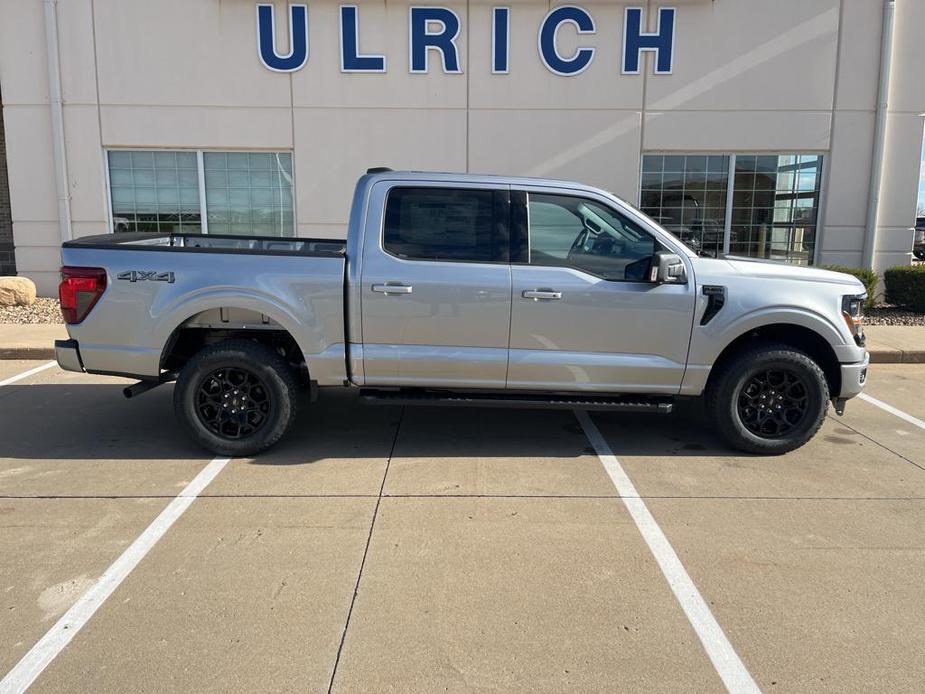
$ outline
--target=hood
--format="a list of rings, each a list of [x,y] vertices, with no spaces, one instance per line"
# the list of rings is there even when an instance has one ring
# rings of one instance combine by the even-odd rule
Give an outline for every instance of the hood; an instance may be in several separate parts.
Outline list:
[[[781,262],[735,256],[726,256],[722,258],[736,271],[744,275],[757,278],[813,282],[842,285],[853,288],[859,293],[866,291],[863,284],[858,279],[851,275],[813,267],[799,266]]]

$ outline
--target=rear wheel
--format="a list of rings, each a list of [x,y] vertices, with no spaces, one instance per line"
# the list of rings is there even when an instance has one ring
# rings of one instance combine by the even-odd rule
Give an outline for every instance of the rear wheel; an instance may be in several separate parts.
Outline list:
[[[822,425],[830,398],[827,381],[821,368],[806,354],[786,345],[764,344],[746,350],[721,366],[711,383],[707,393],[707,408],[717,427],[727,441],[734,447],[745,452],[771,455],[787,453],[801,446],[811,439]]]
[[[283,358],[267,346],[248,340],[230,340],[203,349],[188,362],[181,372],[174,390],[174,407],[178,419],[195,441],[212,452],[233,457],[255,455],[276,443],[290,428],[295,418],[298,388],[295,376]]]

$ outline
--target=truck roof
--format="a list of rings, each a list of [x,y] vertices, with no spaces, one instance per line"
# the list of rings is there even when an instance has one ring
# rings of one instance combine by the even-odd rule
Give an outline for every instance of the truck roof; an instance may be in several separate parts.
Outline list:
[[[366,174],[361,178],[361,182],[372,183],[382,180],[390,180],[430,182],[462,183],[469,184],[529,186],[540,186],[588,191],[614,197],[613,193],[598,188],[573,181],[557,179],[521,176],[513,176],[490,174],[403,170],[393,170],[382,167],[376,167],[368,170]]]

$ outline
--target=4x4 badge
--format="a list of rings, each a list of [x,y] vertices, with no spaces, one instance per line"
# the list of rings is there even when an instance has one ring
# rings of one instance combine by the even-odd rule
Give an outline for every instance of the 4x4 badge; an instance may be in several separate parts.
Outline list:
[[[143,281],[152,281],[174,283],[175,279],[173,272],[141,271],[132,270],[118,273],[117,280],[123,280],[132,282]]]

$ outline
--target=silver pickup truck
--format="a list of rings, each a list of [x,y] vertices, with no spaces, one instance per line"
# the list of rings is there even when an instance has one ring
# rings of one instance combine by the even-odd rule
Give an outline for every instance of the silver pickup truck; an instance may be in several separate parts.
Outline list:
[[[715,426],[733,447],[750,453],[780,454],[801,446],[818,431],[831,400],[839,414],[864,385],[868,363],[862,327],[863,285],[850,275],[741,258],[703,258],[626,202],[598,189],[564,181],[372,169],[357,182],[346,241],[236,236],[120,233],[83,238],[64,244],[60,299],[70,338],[56,343],[57,361],[65,369],[141,379],[124,390],[128,398],[172,380],[177,418],[199,444],[221,455],[253,455],[276,443],[294,423],[301,388],[314,395],[322,388],[356,388],[362,400],[390,403],[546,407],[668,412],[677,398],[703,396]]]

